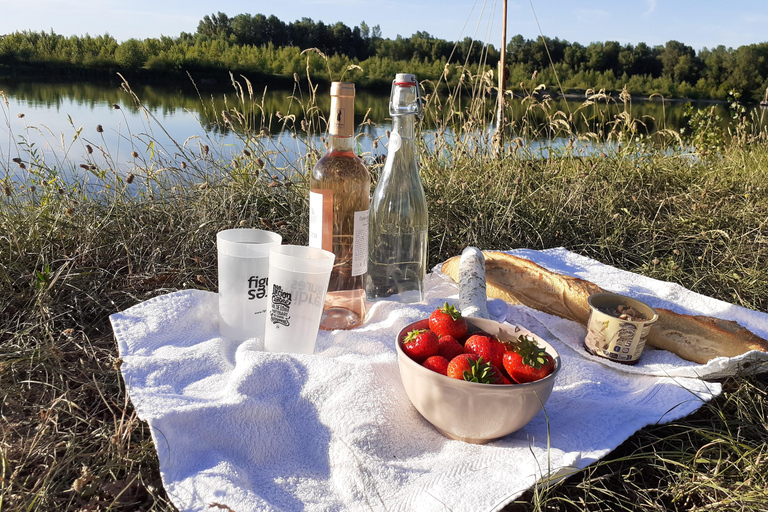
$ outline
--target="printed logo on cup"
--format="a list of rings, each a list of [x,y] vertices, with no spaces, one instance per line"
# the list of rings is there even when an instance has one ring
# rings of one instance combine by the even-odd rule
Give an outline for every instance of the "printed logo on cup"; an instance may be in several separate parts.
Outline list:
[[[267,295],[268,278],[266,277],[259,278],[258,276],[251,276],[248,280],[248,299],[250,300],[259,299],[264,299]]]
[[[272,307],[270,321],[274,324],[280,324],[286,326],[286,327],[290,325],[290,307],[292,303],[292,294],[284,291],[280,285],[273,285],[272,296]]]

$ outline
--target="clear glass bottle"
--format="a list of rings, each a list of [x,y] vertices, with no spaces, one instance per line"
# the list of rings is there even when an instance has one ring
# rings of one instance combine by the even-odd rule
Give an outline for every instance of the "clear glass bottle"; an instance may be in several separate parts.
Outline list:
[[[385,164],[371,202],[367,290],[368,300],[375,300],[391,296],[401,302],[415,302],[423,300],[428,248],[428,215],[426,198],[419,174],[415,136],[416,117],[421,115],[421,100],[418,83],[413,74],[397,74],[392,86],[389,108],[393,121]]]
[[[331,116],[329,126],[328,152],[319,160],[312,170],[310,178],[310,212],[309,245],[333,252],[336,258],[330,279],[320,328],[326,330],[355,328],[364,322],[366,311],[366,297],[365,290],[368,250],[368,225],[371,179],[369,171],[354,151],[354,105],[355,87],[353,83],[333,82],[331,86]]]

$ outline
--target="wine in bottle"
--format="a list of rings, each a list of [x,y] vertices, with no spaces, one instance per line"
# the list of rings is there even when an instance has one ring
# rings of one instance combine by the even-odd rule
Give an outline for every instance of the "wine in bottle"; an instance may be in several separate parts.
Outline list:
[[[368,251],[368,226],[371,180],[369,172],[362,161],[354,151],[354,105],[355,87],[353,83],[334,82],[331,86],[331,115],[329,125],[328,150],[312,169],[310,180],[310,210],[309,245],[333,252],[336,257],[329,284],[320,328],[326,330],[355,328],[364,322],[366,311],[366,295],[365,291]]]

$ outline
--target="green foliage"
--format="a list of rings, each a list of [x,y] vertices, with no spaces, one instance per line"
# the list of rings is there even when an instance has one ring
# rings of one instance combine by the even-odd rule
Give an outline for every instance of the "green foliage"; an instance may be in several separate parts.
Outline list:
[[[438,82],[446,62],[477,68],[474,72],[495,71],[500,57],[499,48],[468,38],[455,42],[436,38],[425,32],[417,32],[411,36],[383,39],[379,26],[369,27],[365,22],[351,28],[339,22],[331,25],[305,18],[287,24],[274,16],[242,14],[231,17],[220,12],[204,16],[194,34],[183,33],[176,37],[150,38],[142,41],[133,39],[120,43],[110,36],[63,36],[52,33],[23,31],[0,36],[0,64],[29,63],[51,63],[83,70],[108,69],[127,70],[145,68],[156,72],[229,70],[238,73],[257,73],[289,76],[306,72],[305,61],[297,56],[311,48],[338,60],[337,69],[360,65],[364,70],[367,83],[388,83],[395,71],[409,70],[421,78]],[[558,79],[565,89],[619,91],[625,88],[632,95],[724,99],[730,90],[738,91],[746,101],[760,101],[768,83],[768,43],[751,44],[734,49],[721,46],[696,52],[689,46],[674,40],[653,48],[644,43],[622,45],[616,41],[594,42],[586,46],[554,38],[526,39],[516,34],[506,47],[511,89],[537,71],[541,83],[551,90],[558,90]]]

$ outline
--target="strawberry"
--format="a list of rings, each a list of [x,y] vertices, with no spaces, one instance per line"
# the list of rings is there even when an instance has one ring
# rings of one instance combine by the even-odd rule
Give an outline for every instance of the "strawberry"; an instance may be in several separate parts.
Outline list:
[[[464,346],[465,353],[472,353],[482,357],[498,368],[503,368],[503,358],[506,351],[506,346],[494,336],[486,333],[476,333],[468,338]]]
[[[473,382],[492,384],[503,384],[503,376],[499,369],[474,354],[460,354],[450,361],[447,370],[447,376],[453,378]]]
[[[464,348],[461,343],[458,342],[457,339],[450,335],[444,335],[439,338],[439,346],[438,355],[439,355],[445,358],[449,361],[458,355],[465,352]]]
[[[513,348],[505,353],[503,359],[503,365],[512,380],[518,383],[530,382],[544,378],[554,370],[554,359],[542,348],[538,347],[535,341],[527,337],[521,335]]]
[[[463,339],[467,332],[467,325],[466,320],[462,317],[460,312],[455,307],[445,302],[443,307],[439,308],[432,312],[429,318],[429,328],[433,331],[440,337],[446,335],[450,335],[458,340]]]
[[[434,332],[428,329],[409,331],[402,343],[403,351],[412,359],[420,364],[428,358],[432,356],[437,355],[439,347],[438,337]]]
[[[432,356],[426,359],[421,365],[431,370],[446,376],[449,363],[449,360],[444,357],[438,355],[436,356]]]

